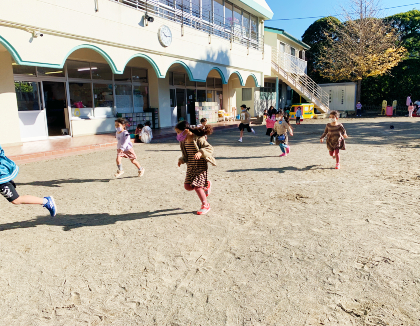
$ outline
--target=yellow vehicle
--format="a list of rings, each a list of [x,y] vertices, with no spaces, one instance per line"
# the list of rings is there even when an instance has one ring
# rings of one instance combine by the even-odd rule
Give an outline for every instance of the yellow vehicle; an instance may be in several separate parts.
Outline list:
[[[314,105],[313,103],[302,103],[298,104],[293,104],[291,107],[290,114],[290,118],[295,119],[295,114],[299,106],[301,109],[302,113],[302,117],[305,119],[310,119],[314,118],[315,114]]]

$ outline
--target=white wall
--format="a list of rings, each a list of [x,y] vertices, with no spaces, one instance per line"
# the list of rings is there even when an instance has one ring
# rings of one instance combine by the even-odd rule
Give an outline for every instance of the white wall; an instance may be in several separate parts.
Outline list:
[[[0,121],[0,145],[7,145],[20,144],[21,140],[16,96],[15,91],[12,67],[12,58],[8,52],[2,51],[4,52],[0,52]]]
[[[319,86],[326,92],[330,95],[330,103],[329,108],[330,110],[349,111],[355,111],[356,99],[356,84],[351,82],[349,83],[340,83],[320,84]]]
[[[67,1],[15,0],[13,1],[0,1],[0,12],[3,17],[7,17],[8,24],[0,22],[0,35],[13,46],[24,63],[33,62],[62,66],[66,58],[74,48],[82,46],[94,47],[99,51],[103,51],[115,70],[122,71],[130,58],[137,55],[148,56],[157,64],[161,78],[165,75],[169,67],[176,61],[182,61],[189,67],[195,79],[205,80],[210,70],[216,66],[223,72],[227,81],[233,72],[239,71],[245,81],[251,73],[257,76],[261,85],[263,81],[263,74],[270,74],[270,53],[267,53],[264,61],[262,52],[250,48],[248,53],[246,47],[235,43],[231,46],[228,40],[213,36],[209,39],[208,34],[185,26],[183,37],[181,31],[181,25],[155,16],[154,22],[144,27],[142,12],[111,1],[100,1],[99,12],[95,12],[94,1],[77,0]],[[164,23],[172,30],[173,42],[168,48],[162,47],[158,40],[158,30]],[[40,30],[45,36],[34,38],[26,29]],[[26,10],[15,10],[22,7]]]

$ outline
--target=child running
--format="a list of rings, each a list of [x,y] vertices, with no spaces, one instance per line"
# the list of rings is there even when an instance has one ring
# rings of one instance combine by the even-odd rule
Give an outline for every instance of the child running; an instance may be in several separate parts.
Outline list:
[[[202,204],[201,209],[196,213],[199,215],[207,214],[210,210],[210,205],[207,200],[207,198],[211,192],[211,187],[212,183],[208,179],[208,161],[214,166],[216,166],[216,162],[212,155],[213,153],[213,148],[206,140],[204,136],[209,135],[213,132],[212,126],[207,126],[204,128],[190,128],[189,124],[185,121],[181,121],[176,125],[175,130],[177,134],[177,139],[180,143],[182,155],[178,162],[178,167],[182,164],[187,163],[187,169],[186,178],[184,184],[184,188],[188,191],[195,190]]]
[[[15,205],[26,204],[41,205],[49,211],[52,217],[56,216],[57,211],[57,207],[53,198],[54,197],[47,197],[41,198],[28,195],[21,196],[17,193],[16,189],[16,185],[13,179],[18,175],[19,169],[13,161],[6,157],[4,151],[0,145],[0,193],[11,203]]]
[[[329,151],[330,156],[336,159],[336,165],[335,169],[340,169],[340,157],[339,150],[345,150],[345,142],[344,138],[348,138],[346,131],[341,123],[338,123],[339,113],[336,111],[331,111],[329,117],[331,122],[327,124],[323,134],[322,135],[320,141],[323,142],[325,137],[327,136],[327,147]]]
[[[242,110],[240,115],[240,119],[241,123],[239,125],[240,134],[240,138],[238,141],[238,142],[242,142],[242,140],[245,127],[249,133],[250,132],[252,131],[255,135],[255,133],[254,129],[250,127],[251,119],[251,117],[249,113],[247,112],[251,109],[249,107],[248,109],[244,103],[243,105],[241,105]]]
[[[274,113],[272,116],[268,116],[266,120],[266,126],[267,130],[266,133],[267,136],[270,136],[270,145],[274,145],[274,139],[275,135],[272,134],[273,128],[276,121],[276,117]]]
[[[131,142],[129,132],[125,128],[127,122],[124,119],[120,118],[116,120],[115,119],[116,137],[118,142],[117,147],[117,156],[116,161],[118,169],[116,174],[114,176],[117,178],[121,177],[124,173],[122,166],[122,158],[129,158],[132,163],[138,168],[138,175],[139,177],[143,176],[145,172],[145,168],[141,167],[138,161]]]
[[[276,139],[276,145],[280,145],[279,146],[282,152],[283,153],[279,155],[280,157],[287,156],[290,152],[290,147],[288,144],[288,137],[287,133],[288,131],[292,137],[293,135],[293,131],[289,124],[283,119],[283,111],[279,109],[278,114],[279,119],[274,125],[273,130],[271,133],[271,135],[277,134]]]

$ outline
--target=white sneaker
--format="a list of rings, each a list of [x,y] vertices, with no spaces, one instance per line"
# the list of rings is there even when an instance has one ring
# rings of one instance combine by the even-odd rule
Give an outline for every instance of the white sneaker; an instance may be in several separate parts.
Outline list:
[[[251,129],[252,133],[255,134],[256,134],[255,130],[252,128]]]
[[[240,139],[237,141],[242,143],[242,139]]]
[[[138,177],[142,177],[143,176],[145,172],[145,168],[142,167],[141,170],[138,171]]]
[[[197,210],[197,215],[203,215],[207,214],[210,210],[210,204],[208,203],[206,204],[201,206],[201,208],[198,212]]]
[[[117,178],[121,177],[124,173],[124,171],[122,170],[118,170],[116,174],[114,175],[116,179]]]

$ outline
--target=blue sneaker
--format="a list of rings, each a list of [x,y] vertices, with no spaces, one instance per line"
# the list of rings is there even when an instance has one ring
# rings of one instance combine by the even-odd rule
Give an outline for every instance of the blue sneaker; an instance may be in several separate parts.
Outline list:
[[[43,198],[47,199],[47,203],[42,206],[46,208],[49,210],[50,214],[52,217],[56,216],[57,208],[57,207],[53,198],[54,197],[45,197]]]

